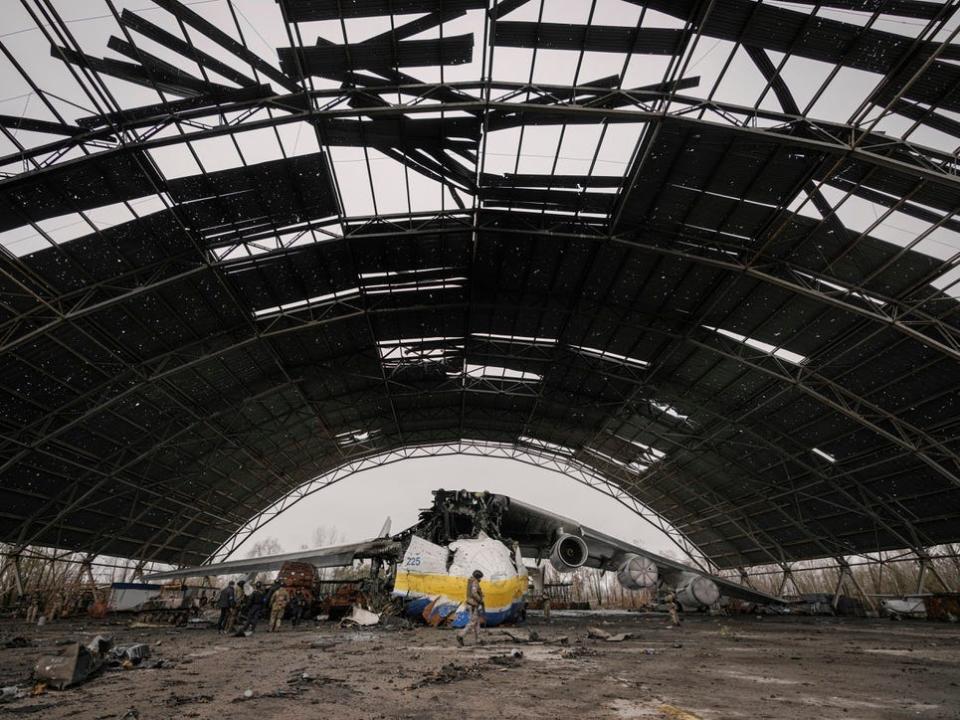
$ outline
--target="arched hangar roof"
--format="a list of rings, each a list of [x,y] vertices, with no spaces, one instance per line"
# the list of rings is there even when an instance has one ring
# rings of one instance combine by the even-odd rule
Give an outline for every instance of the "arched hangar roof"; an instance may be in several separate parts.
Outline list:
[[[196,4],[155,0],[150,8],[23,0],[3,37],[0,198],[0,540],[173,562],[202,561],[254,514],[317,474],[393,448],[461,441],[504,443],[585,463],[663,516],[721,568],[960,540],[960,317],[957,313],[960,103],[956,2],[889,0],[562,0],[222,0]]]

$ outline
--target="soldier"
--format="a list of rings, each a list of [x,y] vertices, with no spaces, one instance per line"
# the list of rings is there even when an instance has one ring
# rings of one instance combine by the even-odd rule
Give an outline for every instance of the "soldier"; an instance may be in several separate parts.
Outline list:
[[[240,633],[254,632],[258,622],[261,617],[264,605],[265,595],[262,589],[262,583],[257,581],[254,590],[247,600],[247,611],[246,622]]]
[[[272,632],[279,632],[286,607],[289,601],[290,597],[289,591],[276,579],[275,583],[277,586],[272,592],[270,603],[271,610],[270,617],[270,626],[269,630]]]
[[[479,629],[482,618],[484,599],[480,584],[483,574],[479,569],[474,571],[471,578],[467,580],[466,604],[468,616],[467,624],[463,627],[457,635],[458,646],[464,646],[464,637],[472,630],[474,634],[476,643],[480,644]]]
[[[303,589],[299,589],[294,592],[290,602],[291,606],[292,624],[293,627],[297,627],[301,621],[305,607],[306,601]]]
[[[235,599],[234,582],[230,581],[225,589],[220,594],[217,600],[217,606],[220,610],[220,614],[217,626],[219,634],[225,633],[227,627],[229,618],[233,611],[235,604]]]
[[[550,624],[551,600],[549,596],[544,592],[541,597],[542,608],[544,621]]]
[[[59,619],[61,616],[63,611],[64,601],[64,595],[62,591],[54,593],[48,613],[50,620]]]
[[[238,618],[240,617],[244,609],[245,597],[244,590],[245,580],[239,580],[234,590],[234,605],[228,617],[224,632],[230,634],[233,630]]]
[[[678,609],[679,604],[674,593],[669,591],[665,599],[670,617],[670,622],[667,627],[679,627],[681,623],[679,616]]]
[[[25,620],[28,625],[36,622],[39,609],[39,598],[38,593],[34,592],[28,596],[29,602],[28,608],[26,612]]]

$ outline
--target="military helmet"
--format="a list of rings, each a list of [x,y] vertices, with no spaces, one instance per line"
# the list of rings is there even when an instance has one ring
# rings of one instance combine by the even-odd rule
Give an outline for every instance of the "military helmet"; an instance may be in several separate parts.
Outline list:
[[[478,569],[473,572],[473,577],[479,579],[483,578],[483,574],[481,570]]]

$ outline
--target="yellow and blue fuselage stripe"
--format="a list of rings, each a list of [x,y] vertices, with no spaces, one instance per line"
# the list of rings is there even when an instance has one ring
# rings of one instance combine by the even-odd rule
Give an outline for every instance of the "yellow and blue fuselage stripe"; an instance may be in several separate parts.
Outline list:
[[[394,585],[393,596],[403,600],[405,614],[410,617],[423,617],[424,610],[432,604],[431,615],[436,615],[442,623],[461,628],[467,622],[466,599],[467,578],[444,574],[415,573],[399,570]],[[509,578],[494,580],[481,580],[481,586],[484,596],[485,608],[484,619],[487,627],[518,619],[524,607],[524,596],[527,589],[527,578],[523,576],[514,576]]]

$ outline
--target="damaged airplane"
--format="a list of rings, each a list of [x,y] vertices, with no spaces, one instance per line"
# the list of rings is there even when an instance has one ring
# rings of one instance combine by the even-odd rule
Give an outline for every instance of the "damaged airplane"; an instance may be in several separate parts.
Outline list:
[[[625,589],[669,588],[687,610],[713,606],[724,596],[761,604],[781,604],[782,600],[627,543],[568,519],[497,493],[436,490],[432,506],[422,511],[417,524],[391,537],[388,522],[379,537],[367,541],[284,554],[191,567],[148,575],[146,581],[279,570],[293,563],[308,563],[317,568],[348,566],[359,560],[371,560],[372,574],[377,578],[385,567],[386,586],[407,617],[459,627],[466,622],[465,598],[467,579],[476,568],[483,572],[482,586],[485,598],[485,625],[490,626],[518,620],[524,613],[528,579],[524,558],[546,559],[558,573],[570,573],[583,566],[613,571]]]

